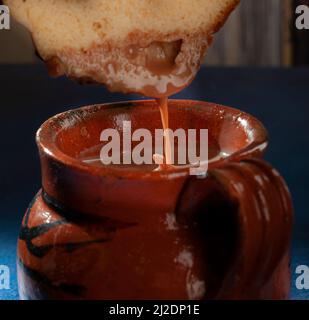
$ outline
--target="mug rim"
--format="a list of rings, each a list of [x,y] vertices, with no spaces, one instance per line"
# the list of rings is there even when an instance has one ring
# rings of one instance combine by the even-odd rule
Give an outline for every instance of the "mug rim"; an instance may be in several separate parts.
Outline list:
[[[114,166],[94,166],[84,163],[80,160],[63,152],[56,144],[56,137],[58,133],[66,127],[70,127],[75,126],[67,119],[70,117],[78,121],[81,114],[89,115],[105,109],[145,105],[153,105],[156,100],[147,99],[149,100],[142,99],[89,105],[65,111],[55,115],[45,121],[37,131],[36,136],[36,142],[40,153],[50,158],[55,162],[87,174],[101,176],[112,176],[122,178],[133,178],[172,179],[182,177],[189,175],[189,167],[174,168],[167,170],[159,171],[133,170],[121,168],[121,169]],[[257,152],[262,155],[268,146],[268,135],[267,131],[261,122],[253,116],[236,108],[210,102],[204,101],[185,99],[169,99],[169,103],[174,104],[179,104],[179,108],[183,107],[192,106],[199,104],[203,107],[215,107],[232,113],[239,114],[247,118],[252,122],[252,126],[258,133],[258,138],[245,147],[231,154],[226,157],[209,164],[209,168],[213,169],[234,161],[238,161],[251,158]]]

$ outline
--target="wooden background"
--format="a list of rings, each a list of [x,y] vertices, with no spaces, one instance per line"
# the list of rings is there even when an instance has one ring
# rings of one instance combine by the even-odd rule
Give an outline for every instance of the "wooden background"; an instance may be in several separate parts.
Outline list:
[[[290,13],[292,13],[291,0],[243,0],[238,8],[232,15],[223,29],[219,33],[215,40],[214,45],[211,49],[206,61],[210,64],[239,65],[275,66],[291,64],[292,56],[291,47],[289,46],[290,38]]]
[[[238,66],[280,66],[309,65],[309,30],[298,31],[294,26],[296,17],[295,9],[298,4],[309,4],[309,0],[242,0],[240,5],[237,10],[233,13],[225,26],[217,35],[213,45],[209,51],[206,60],[206,64],[211,65]],[[37,59],[34,53],[30,37],[24,29],[16,23],[12,22],[10,31],[0,30],[0,63],[19,63],[36,62]]]

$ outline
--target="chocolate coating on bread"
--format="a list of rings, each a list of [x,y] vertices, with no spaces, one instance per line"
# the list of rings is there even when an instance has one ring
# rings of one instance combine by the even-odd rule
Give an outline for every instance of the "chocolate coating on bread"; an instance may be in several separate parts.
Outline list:
[[[176,1],[168,0],[96,0],[72,1],[56,0],[5,0],[15,18],[27,27],[31,33],[40,56],[46,61],[50,74],[56,76],[65,75],[84,82],[96,82],[105,84],[111,91],[134,92],[157,98],[173,94],[181,90],[191,82],[196,74],[214,34],[221,26],[240,0],[180,0]]]

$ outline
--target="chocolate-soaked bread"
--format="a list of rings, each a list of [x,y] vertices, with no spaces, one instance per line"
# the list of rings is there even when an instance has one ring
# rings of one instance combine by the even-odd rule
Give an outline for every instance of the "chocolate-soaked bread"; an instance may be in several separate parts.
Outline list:
[[[135,92],[158,98],[175,93],[190,83],[198,70],[207,48],[211,41],[214,33],[220,28],[240,0],[93,0],[3,0],[9,6],[14,17],[29,29],[40,56],[45,60],[51,74],[57,76],[65,74],[70,77],[83,81],[103,83],[112,91]]]

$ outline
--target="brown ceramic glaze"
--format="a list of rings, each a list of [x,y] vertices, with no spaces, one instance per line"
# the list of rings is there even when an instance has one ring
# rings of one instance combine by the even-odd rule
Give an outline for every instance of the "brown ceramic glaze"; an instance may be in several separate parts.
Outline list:
[[[288,189],[279,174],[262,159],[267,143],[267,135],[261,123],[251,116],[238,110],[213,104],[202,102],[171,100],[170,105],[170,125],[172,129],[209,128],[209,147],[231,154],[226,158],[210,163],[207,177],[203,179],[189,175],[188,169],[176,169],[156,172],[87,165],[78,159],[82,151],[98,144],[101,130],[112,127],[121,130],[122,120],[131,120],[133,129],[142,127],[152,130],[161,128],[160,115],[156,102],[144,101],[92,106],[71,111],[55,116],[43,124],[37,135],[42,171],[42,187],[29,207],[23,220],[18,245],[18,267],[19,291],[22,299],[283,299],[288,297],[290,280],[289,265],[289,253],[292,218],[292,206]]]

